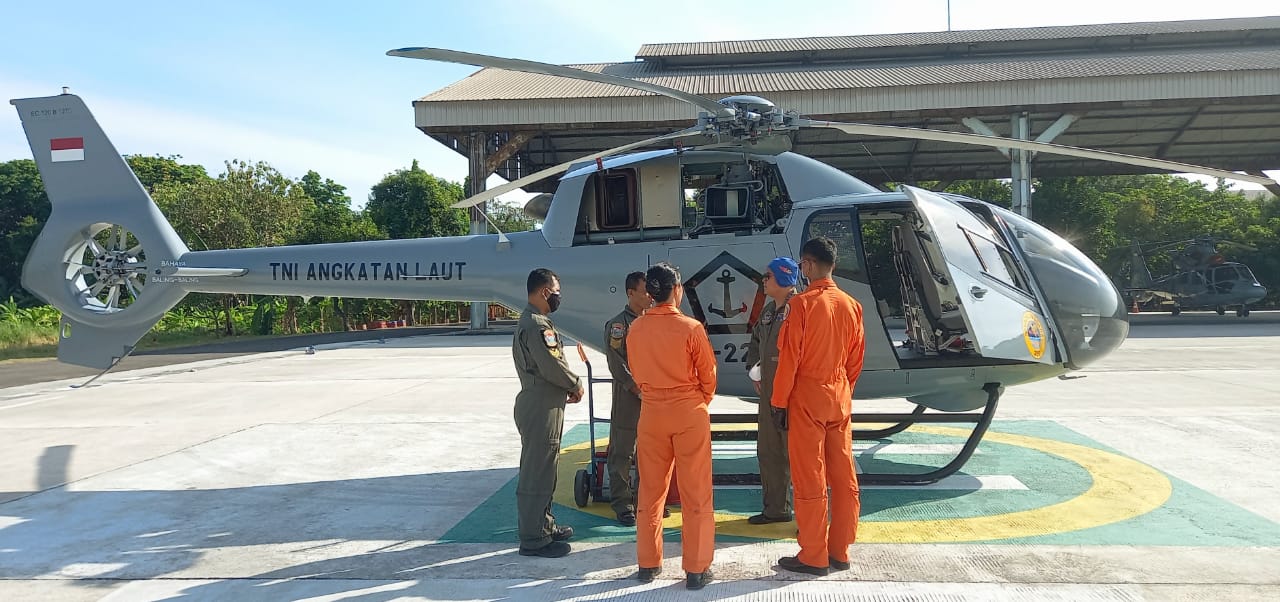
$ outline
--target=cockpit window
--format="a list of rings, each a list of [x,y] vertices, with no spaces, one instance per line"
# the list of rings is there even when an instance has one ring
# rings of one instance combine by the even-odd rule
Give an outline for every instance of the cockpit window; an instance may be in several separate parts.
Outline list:
[[[994,239],[991,232],[982,233],[961,227],[974,253],[978,258],[984,274],[1026,295],[1030,295],[1030,291],[1009,249],[1003,244]]]
[[[819,212],[811,217],[806,227],[805,241],[820,236],[829,237],[837,246],[837,264],[834,270],[834,275],[854,281],[869,282],[863,262],[864,256],[858,240],[859,229],[853,211],[846,209]]]
[[[1058,235],[1023,216],[992,206],[991,208],[1012,234],[1014,242],[1022,249],[1032,277],[1039,286],[1049,306],[1049,310],[1060,331],[1068,353],[1068,365],[1079,368],[1094,362],[1119,346],[1127,336],[1128,328],[1127,314],[1122,297],[1105,273],[1085,255]]]
[[[618,169],[592,176],[595,189],[596,213],[600,230],[614,230],[631,229],[637,227],[636,202],[638,194],[635,169]]]

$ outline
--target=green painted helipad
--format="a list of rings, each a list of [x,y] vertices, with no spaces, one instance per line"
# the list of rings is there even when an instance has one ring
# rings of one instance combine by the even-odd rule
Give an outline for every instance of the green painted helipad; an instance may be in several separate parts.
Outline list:
[[[1053,421],[997,421],[961,473],[931,487],[863,488],[860,543],[917,543],[962,542],[1108,545],[1280,546],[1280,525],[1254,514],[1104,446]],[[575,526],[575,541],[613,542],[634,540],[634,529],[617,525],[608,503],[592,503],[580,510],[572,501],[573,473],[588,466],[588,427],[578,424],[565,434],[554,511],[559,522]],[[858,466],[867,472],[922,472],[947,461],[964,440],[968,430],[920,425],[882,442],[858,442]],[[760,511],[759,488],[716,488],[717,538],[724,541],[753,541],[794,538],[794,522],[760,526],[747,524],[745,518]],[[513,478],[445,534],[445,541],[501,544],[516,541],[515,482]],[[714,470],[718,473],[756,472],[756,464],[750,443],[716,443]],[[680,517],[677,510],[665,523],[669,540],[678,540]]]

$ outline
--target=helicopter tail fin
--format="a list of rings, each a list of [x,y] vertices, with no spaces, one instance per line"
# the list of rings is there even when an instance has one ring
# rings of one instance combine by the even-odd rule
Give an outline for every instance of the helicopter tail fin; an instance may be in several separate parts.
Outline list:
[[[1134,289],[1145,289],[1150,287],[1153,280],[1146,264],[1140,248],[1138,244],[1134,242],[1131,248],[1131,266],[1130,283],[1129,288]]]
[[[102,369],[112,367],[186,293],[172,276],[187,248],[78,96],[64,94],[50,97],[10,100],[18,112],[51,205],[51,213],[28,255],[21,278],[23,287],[62,312],[57,355],[62,362]]]

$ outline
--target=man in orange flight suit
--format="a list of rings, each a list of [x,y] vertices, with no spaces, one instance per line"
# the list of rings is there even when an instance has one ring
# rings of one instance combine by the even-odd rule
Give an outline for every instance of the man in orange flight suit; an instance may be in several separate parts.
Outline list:
[[[705,329],[699,322],[682,314],[678,308],[684,293],[679,272],[668,264],[657,264],[646,272],[646,289],[656,304],[632,323],[627,336],[628,360],[633,378],[641,393],[641,409],[637,432],[637,466],[640,477],[637,507],[637,550],[640,581],[650,582],[661,572],[663,553],[662,514],[674,465],[682,506],[682,566],[687,576],[686,588],[697,591],[713,579],[710,567],[714,553],[715,518],[713,513],[711,435],[708,407],[716,389],[716,362]]]
[[[801,249],[800,271],[811,281],[807,290],[789,300],[790,313],[779,334],[779,361],[771,401],[774,423],[782,430],[789,430],[788,447],[791,469],[795,518],[799,531],[800,554],[779,559],[779,566],[790,571],[826,576],[830,570],[849,569],[849,545],[855,541],[860,507],[859,492],[852,454],[851,421],[851,393],[863,366],[864,340],[861,304],[837,288],[831,276],[837,260],[836,245],[827,237],[808,240]],[[828,523],[828,485],[830,489],[830,519]]]

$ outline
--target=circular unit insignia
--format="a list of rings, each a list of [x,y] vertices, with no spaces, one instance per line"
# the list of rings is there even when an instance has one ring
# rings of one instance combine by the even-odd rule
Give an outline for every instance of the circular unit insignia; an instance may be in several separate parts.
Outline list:
[[[1047,346],[1047,340],[1046,329],[1040,318],[1034,312],[1024,312],[1022,320],[1022,330],[1025,344],[1031,356],[1037,360],[1043,357]]]

